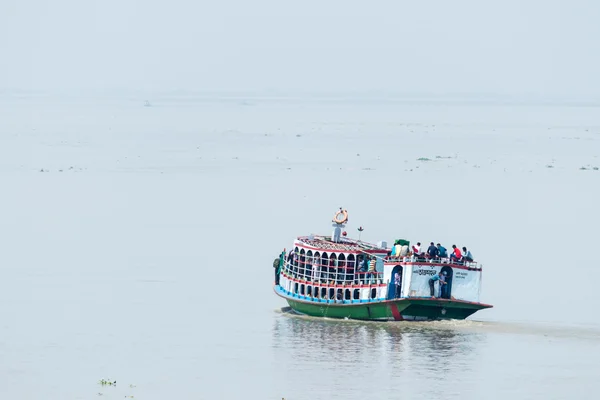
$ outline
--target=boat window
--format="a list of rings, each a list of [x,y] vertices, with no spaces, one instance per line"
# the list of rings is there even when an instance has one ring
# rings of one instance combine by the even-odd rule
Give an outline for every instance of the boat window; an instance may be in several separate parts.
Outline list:
[[[303,295],[305,294],[305,285],[300,285],[300,294]]]
[[[346,289],[345,292],[345,296],[343,297],[347,300],[350,300],[351,298],[351,293],[350,289]]]
[[[314,276],[313,265],[314,261],[313,256],[313,254],[311,250],[310,250],[306,252],[305,264],[304,269],[305,267],[305,276],[307,281],[312,281]]]
[[[332,288],[330,288],[329,291],[329,299],[334,299],[335,295],[335,290]]]
[[[311,286],[307,286],[307,296],[312,296],[312,288]]]
[[[298,247],[296,247],[294,253],[293,264],[296,268],[298,265],[299,251]]]
[[[324,299],[328,298],[327,297],[327,289],[325,288],[321,288],[321,295],[320,297]]]
[[[377,295],[377,290],[376,288],[372,288],[371,291],[371,299],[375,299]]]
[[[348,260],[348,264],[347,262],[349,268],[354,268],[355,256],[353,254],[349,254],[347,260]]]
[[[358,300],[360,299],[360,291],[359,289],[355,289],[353,295],[353,299]]]
[[[295,283],[294,286],[294,293],[298,293],[298,285],[299,287],[298,283]]]
[[[305,278],[305,260],[306,262],[305,255],[305,250],[303,249],[301,249],[298,263],[298,270],[300,277]]]

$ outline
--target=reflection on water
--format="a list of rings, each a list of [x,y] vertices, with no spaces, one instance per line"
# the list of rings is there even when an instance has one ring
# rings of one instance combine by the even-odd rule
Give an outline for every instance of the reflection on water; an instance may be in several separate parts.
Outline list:
[[[368,322],[315,318],[297,315],[283,309],[274,318],[272,329],[272,349],[278,391],[294,399],[312,399],[311,393],[320,393],[316,398],[341,399],[388,398],[469,399],[492,398],[503,399],[525,393],[531,398],[548,399],[548,393],[554,393],[559,398],[566,398],[570,392],[570,385],[575,383],[585,391],[591,391],[591,376],[600,372],[596,360],[600,350],[600,332],[596,329],[573,327],[552,327],[530,324],[464,321],[408,322]],[[506,380],[520,383],[516,386],[505,384]],[[568,384],[561,378],[569,376]]]
[[[421,353],[442,358],[451,357],[457,352],[474,351],[474,345],[481,339],[481,335],[475,332],[460,331],[457,327],[444,321],[438,322],[371,322],[315,318],[293,314],[283,310],[281,317],[275,319],[273,331],[275,347],[294,348],[297,343],[306,343],[318,347],[320,351],[327,351],[338,354],[350,354],[354,357],[356,353],[364,351],[410,352],[415,345]],[[459,324],[463,321],[454,321]]]
[[[332,320],[300,316],[285,311],[274,320],[273,333],[273,348],[278,357],[282,355],[300,369],[308,365],[325,370],[335,369],[342,375],[355,373],[357,370],[377,372],[374,376],[378,381],[383,377],[390,379],[416,374],[420,375],[420,379],[435,379],[438,374],[446,368],[460,367],[462,371],[468,373],[473,364],[471,360],[477,357],[478,351],[485,342],[485,336],[476,332],[462,331],[449,323],[381,322],[369,322],[342,320]],[[296,375],[303,375],[303,371],[296,370]],[[334,375],[331,379],[337,379]]]

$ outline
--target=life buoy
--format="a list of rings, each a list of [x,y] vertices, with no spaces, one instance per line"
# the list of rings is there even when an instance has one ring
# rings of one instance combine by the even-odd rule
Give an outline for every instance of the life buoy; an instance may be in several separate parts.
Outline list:
[[[340,209],[335,215],[333,221],[335,223],[339,224],[343,224],[347,222],[348,220],[348,214],[346,210],[342,210]],[[341,215],[341,220],[340,218]]]

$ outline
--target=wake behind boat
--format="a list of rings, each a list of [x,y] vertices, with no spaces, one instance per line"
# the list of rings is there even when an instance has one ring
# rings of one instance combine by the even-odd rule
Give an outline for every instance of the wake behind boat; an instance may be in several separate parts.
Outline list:
[[[493,306],[479,302],[482,277],[482,266],[468,259],[420,253],[409,250],[410,242],[400,239],[389,249],[386,242],[375,244],[345,237],[347,232],[341,232],[348,220],[348,212],[340,209],[333,219],[333,232],[331,236],[310,235],[298,237],[289,253],[284,250],[274,262],[276,294],[285,299],[295,312],[317,317],[342,318],[365,320],[412,320],[465,319],[477,311]]]

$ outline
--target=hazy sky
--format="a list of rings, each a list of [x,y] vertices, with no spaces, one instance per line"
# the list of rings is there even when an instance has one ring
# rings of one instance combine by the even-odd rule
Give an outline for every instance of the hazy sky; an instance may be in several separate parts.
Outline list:
[[[102,89],[169,90],[389,91],[412,93],[452,93],[456,92],[600,97],[600,1],[484,1],[350,1],[287,1],[111,0],[93,1],[71,0],[0,0],[0,89],[85,91]]]

